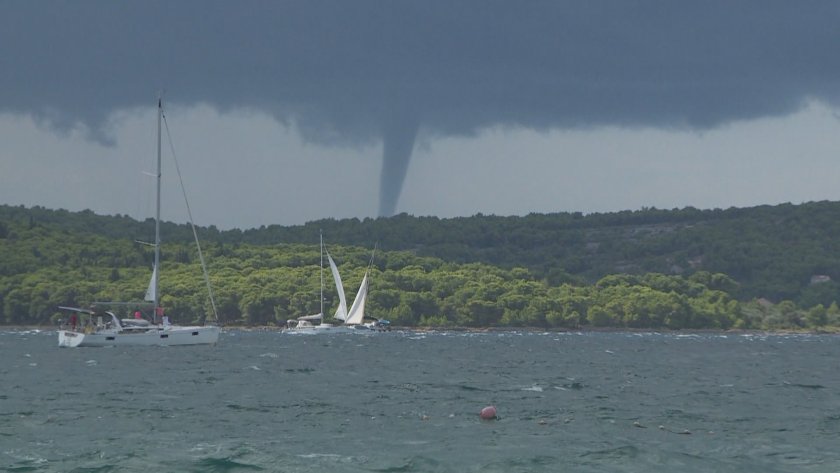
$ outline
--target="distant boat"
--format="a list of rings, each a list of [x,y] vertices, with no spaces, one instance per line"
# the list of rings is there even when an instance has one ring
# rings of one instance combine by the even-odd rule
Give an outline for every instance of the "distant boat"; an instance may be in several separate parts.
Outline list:
[[[368,268],[365,273],[358,291],[353,303],[344,321],[344,325],[354,327],[363,326],[366,301],[368,293],[369,273],[370,268]]]
[[[94,308],[88,309],[61,306],[59,309],[72,312],[70,329],[61,329],[58,333],[59,347],[68,347],[133,346],[215,344],[218,340],[221,328],[213,325],[191,326],[181,326],[170,324],[160,305],[159,279],[160,257],[161,157],[161,121],[163,117],[162,101],[158,99],[157,136],[157,206],[155,222],[154,265],[151,278],[145,299],[153,303],[154,313],[153,322],[143,319],[120,319],[111,311]],[[199,253],[206,283],[210,292],[209,280],[207,276],[202,254],[199,245]]]
[[[324,287],[323,262],[325,251],[323,241],[323,235],[319,235],[320,245],[320,311],[318,314],[303,316],[293,319],[287,320],[286,326],[283,330],[284,333],[295,334],[345,333],[349,332],[348,328],[341,325],[335,325],[323,322],[324,315]],[[336,281],[336,287],[341,289],[341,281],[333,259],[327,254],[330,265],[333,270],[332,273]],[[339,313],[343,310],[346,314],[346,302],[342,289],[339,293],[340,300]]]
[[[383,331],[390,330],[390,322],[386,320],[380,320],[369,317],[370,322],[364,322],[366,317],[365,312],[366,301],[368,294],[370,279],[370,272],[373,262],[375,254],[375,247],[374,253],[366,270],[360,286],[353,303],[349,310],[346,309],[346,301],[343,295],[344,291],[337,268],[330,257],[331,268],[333,271],[341,301],[340,305],[334,317],[344,321],[343,327],[354,329],[352,331]]]
[[[369,285],[369,273],[373,260],[373,256],[363,278],[362,283],[351,307],[347,310],[347,302],[341,277],[337,267],[329,252],[324,249],[323,241],[321,237],[321,313],[314,315],[301,317],[287,321],[287,326],[283,332],[290,333],[312,334],[321,333],[351,333],[390,330],[390,323],[386,321],[364,322],[365,314],[365,308]],[[324,287],[323,268],[323,254],[326,254],[339,298],[339,305],[333,317],[343,323],[335,325],[323,322],[323,291]]]

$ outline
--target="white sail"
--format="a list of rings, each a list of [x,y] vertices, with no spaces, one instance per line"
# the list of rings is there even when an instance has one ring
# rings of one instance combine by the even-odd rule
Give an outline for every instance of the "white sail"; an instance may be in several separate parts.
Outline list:
[[[339,306],[334,316],[335,318],[343,321],[347,319],[347,304],[344,290],[340,275],[334,261],[327,251],[327,255],[330,266],[335,282],[340,301]]]
[[[352,306],[346,319],[344,324],[351,325],[357,325],[362,323],[364,316],[365,303],[368,290],[368,274],[366,272],[358,292]]]
[[[145,301],[156,302],[156,285],[157,267],[154,267],[151,277],[144,299]]]

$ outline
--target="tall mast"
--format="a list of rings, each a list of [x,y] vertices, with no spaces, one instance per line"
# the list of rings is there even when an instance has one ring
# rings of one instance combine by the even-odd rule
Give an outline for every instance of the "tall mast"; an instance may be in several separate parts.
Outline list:
[[[160,271],[160,221],[161,199],[161,124],[163,112],[162,105],[162,99],[159,95],[158,106],[157,129],[157,157],[156,188],[156,207],[155,230],[155,243],[154,266],[155,270],[154,291],[154,297],[155,319],[157,318],[157,310],[160,305],[159,283]]]
[[[323,320],[324,308],[324,301],[323,292],[324,288],[323,269],[323,241],[322,230],[319,230],[320,248],[320,313]]]

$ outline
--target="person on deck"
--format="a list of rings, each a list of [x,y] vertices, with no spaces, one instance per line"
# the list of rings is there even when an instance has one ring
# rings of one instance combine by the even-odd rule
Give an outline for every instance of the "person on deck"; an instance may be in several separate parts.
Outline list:
[[[78,321],[76,313],[72,313],[70,317],[70,323],[71,329],[72,331],[76,331],[77,321]]]
[[[142,319],[142,315],[140,311],[138,310],[134,312],[134,318],[137,319]]]

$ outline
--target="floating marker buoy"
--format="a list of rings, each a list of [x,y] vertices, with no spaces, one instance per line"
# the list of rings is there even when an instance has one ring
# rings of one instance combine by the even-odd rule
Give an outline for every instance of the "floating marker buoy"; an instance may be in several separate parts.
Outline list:
[[[493,420],[497,418],[497,412],[495,406],[488,406],[483,408],[480,412],[480,418],[483,420]]]

